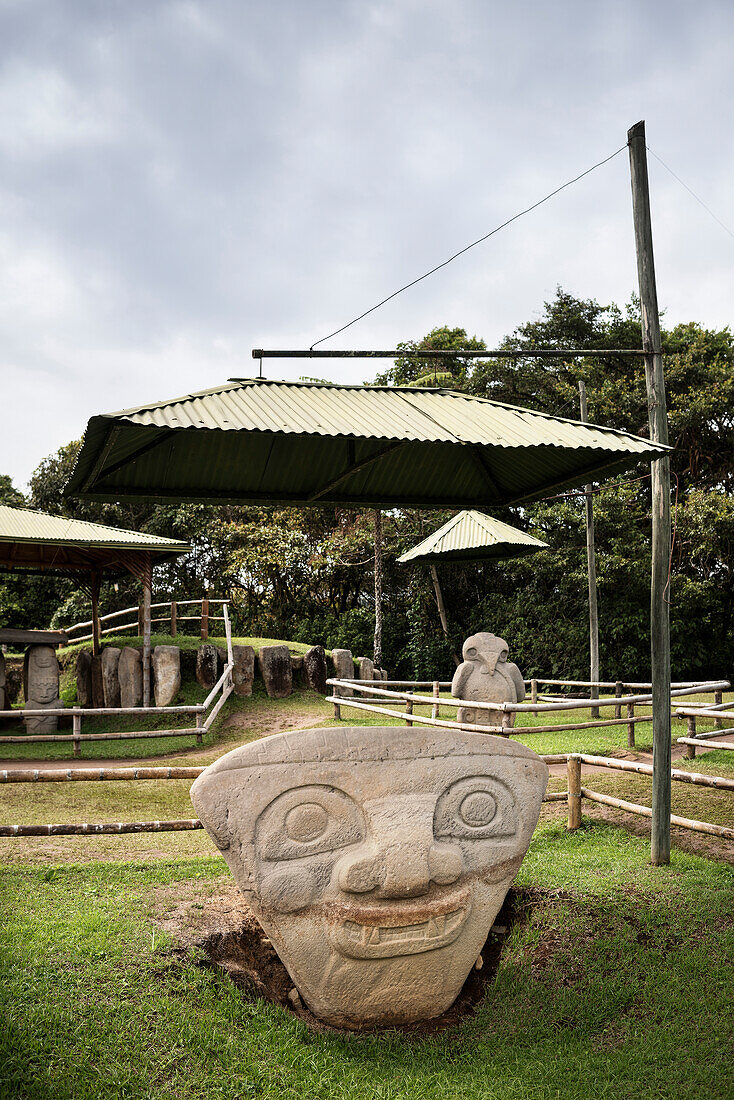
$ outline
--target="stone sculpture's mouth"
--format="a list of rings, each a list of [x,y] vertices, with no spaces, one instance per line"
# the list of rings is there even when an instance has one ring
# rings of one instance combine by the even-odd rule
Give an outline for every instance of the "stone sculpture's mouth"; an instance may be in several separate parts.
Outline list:
[[[330,938],[342,955],[357,959],[376,959],[416,954],[438,949],[450,944],[459,936],[471,909],[469,890],[454,891],[450,896],[421,904],[385,903],[366,906],[338,905],[331,908],[331,916],[338,918],[333,924],[330,920]]]

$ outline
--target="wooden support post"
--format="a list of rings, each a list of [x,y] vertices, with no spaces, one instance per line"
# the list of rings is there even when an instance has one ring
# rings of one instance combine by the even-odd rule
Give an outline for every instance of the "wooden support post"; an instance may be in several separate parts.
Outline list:
[[[334,704],[334,718],[337,720],[341,720],[341,709],[340,704],[335,701]]]
[[[74,714],[72,719],[73,747],[73,755],[76,757],[80,756],[81,752],[81,743],[80,738],[82,722],[82,716],[78,714]]]
[[[176,637],[177,629],[177,605],[176,601],[171,601],[170,631],[171,637]]]
[[[691,715],[687,717],[687,736],[690,738],[696,738],[696,717]],[[694,759],[696,755],[696,747],[690,744],[686,746],[686,757],[689,759]]]
[[[383,596],[382,591],[383,569],[383,538],[382,515],[380,509],[375,509],[374,514],[374,584],[375,622],[373,646],[373,659],[375,668],[382,669]]]
[[[440,681],[434,681],[432,691],[433,696],[437,701],[440,697]],[[434,720],[439,718],[439,705],[438,701],[433,704],[431,715]]]
[[[580,827],[581,823],[581,758],[576,755],[569,755],[567,763],[568,785],[568,831],[574,831]]]
[[[599,648],[598,615],[593,506],[593,493],[591,484],[586,484],[585,490],[586,536],[587,549],[590,655],[590,679],[595,685],[599,679]],[[579,380],[580,408],[581,422],[588,423],[585,382]],[[599,692],[598,685],[590,688],[590,698],[597,699]],[[591,706],[591,718],[599,718],[599,708]]]
[[[99,611],[100,574],[94,571],[91,575],[90,588],[91,596],[92,618],[92,628],[93,656],[99,656],[101,651],[101,628]]]
[[[406,714],[412,715],[413,711],[413,700],[406,700],[406,706],[405,704]],[[405,722],[406,726],[412,727],[413,723],[412,719],[406,718]]]
[[[142,633],[143,639],[142,669],[143,681],[143,706],[149,706],[151,695],[151,611],[152,589],[152,559],[149,551],[144,562],[143,575],[143,629]]]
[[[635,706],[633,702],[626,705],[627,723],[627,743],[629,748],[635,748],[635,724],[632,720],[634,717]]]
[[[723,695],[721,690],[714,691],[714,701],[715,705],[721,705],[723,699]],[[715,728],[719,729],[723,728],[723,720],[720,718],[716,718],[714,721]]]
[[[209,602],[208,597],[206,593],[201,602],[201,621],[200,636],[202,640],[207,640],[209,633]]]
[[[618,681],[615,684],[615,697],[620,698],[622,694],[623,687],[622,682]],[[615,706],[615,718],[621,718],[622,714],[621,703],[617,703]]]
[[[651,462],[652,522],[651,632],[653,735],[651,862],[655,865],[670,863],[671,765],[670,632],[669,613],[669,574],[671,553],[670,480],[670,461],[667,454]],[[635,236],[644,351],[650,438],[654,443],[668,444],[668,426],[650,212],[645,127],[642,120],[629,130],[628,137]]]
[[[531,702],[535,704],[538,700],[538,683],[537,679],[531,679]],[[538,712],[537,710],[533,711],[534,716],[537,716]]]
[[[142,602],[138,607],[138,636],[142,638],[144,636],[145,616],[145,608]]]

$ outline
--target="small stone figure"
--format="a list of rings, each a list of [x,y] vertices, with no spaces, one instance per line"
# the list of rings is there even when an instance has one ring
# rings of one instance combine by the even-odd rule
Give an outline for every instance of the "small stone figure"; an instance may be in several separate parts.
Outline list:
[[[436,728],[344,727],[275,735],[237,748],[208,767],[195,781],[190,792],[194,807],[292,978],[300,996],[315,1015],[337,1027],[361,1028],[409,1022],[438,1016],[451,1006],[479,955],[533,834],[547,782],[548,767],[532,750],[518,743],[478,734]]]
[[[491,633],[481,632],[468,638],[463,645],[462,654],[464,661],[456,670],[452,683],[452,696],[463,700],[500,703],[505,702],[522,702],[525,697],[525,689],[522,674],[515,664],[507,660],[509,649],[507,642]],[[460,707],[457,714],[457,721],[468,724],[513,727],[516,714],[478,708]]]
[[[25,709],[33,710],[62,708],[63,704],[59,696],[59,669],[55,650],[51,645],[29,645],[26,651],[24,665],[24,691],[26,700]],[[43,717],[37,716],[30,716],[23,719],[28,733],[39,734],[54,733],[58,727],[58,717],[54,716]]]

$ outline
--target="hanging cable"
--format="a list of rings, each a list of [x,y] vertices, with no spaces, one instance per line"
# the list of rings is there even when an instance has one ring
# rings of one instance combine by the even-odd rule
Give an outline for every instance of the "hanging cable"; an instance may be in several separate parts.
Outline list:
[[[722,229],[734,239],[734,234],[703,201],[648,145],[647,150],[670,174],[703,208]]]
[[[428,271],[392,293],[344,325],[311,344],[310,351],[320,344],[344,331],[408,289],[440,270],[471,249],[482,243],[526,214],[530,213],[562,191],[613,159],[627,147],[626,143],[613,153],[590,167],[575,177],[567,181],[533,204],[514,215],[481,237],[467,245]]]

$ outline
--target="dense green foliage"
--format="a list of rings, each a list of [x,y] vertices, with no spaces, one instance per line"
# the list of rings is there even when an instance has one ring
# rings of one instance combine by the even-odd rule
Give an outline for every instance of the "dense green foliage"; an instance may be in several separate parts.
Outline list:
[[[374,617],[371,515],[344,508],[289,509],[140,504],[103,505],[62,499],[62,490],[79,446],[74,442],[41,463],[31,480],[28,504],[48,511],[188,539],[195,550],[182,561],[155,569],[155,595],[200,596],[207,582],[213,594],[231,596],[237,633],[282,636],[371,654]],[[386,666],[400,675],[450,675],[453,653],[469,630],[490,629],[506,637],[523,671],[582,678],[588,674],[587,584],[583,496],[573,491],[521,508],[507,509],[498,516],[546,540],[552,550],[518,562],[439,566],[453,636],[446,642],[441,632],[428,568],[397,566],[396,557],[447,519],[451,513],[390,512],[384,516],[384,650]],[[716,333],[691,322],[663,332],[675,494],[675,535],[670,590],[673,676],[730,675],[734,661],[734,503],[734,344],[728,328]],[[647,407],[643,363],[634,357],[539,360],[530,358],[479,360],[457,357],[442,361],[401,357],[375,380],[384,385],[450,385],[481,396],[573,418],[578,417],[578,381],[586,382],[590,420],[647,435]],[[606,483],[595,495],[602,678],[646,678],[649,674],[649,604],[650,494],[647,467]],[[559,289],[537,319],[519,327],[502,347],[639,347],[639,309],[634,300],[625,310],[575,298]],[[0,584],[0,619],[12,625],[44,625],[88,616],[85,599],[66,582],[17,580]],[[483,342],[460,329],[436,328],[421,342],[402,345],[403,350],[483,348]],[[136,584],[123,580],[102,592],[103,611],[138,602]],[[7,478],[0,482],[0,495],[14,492]]]

